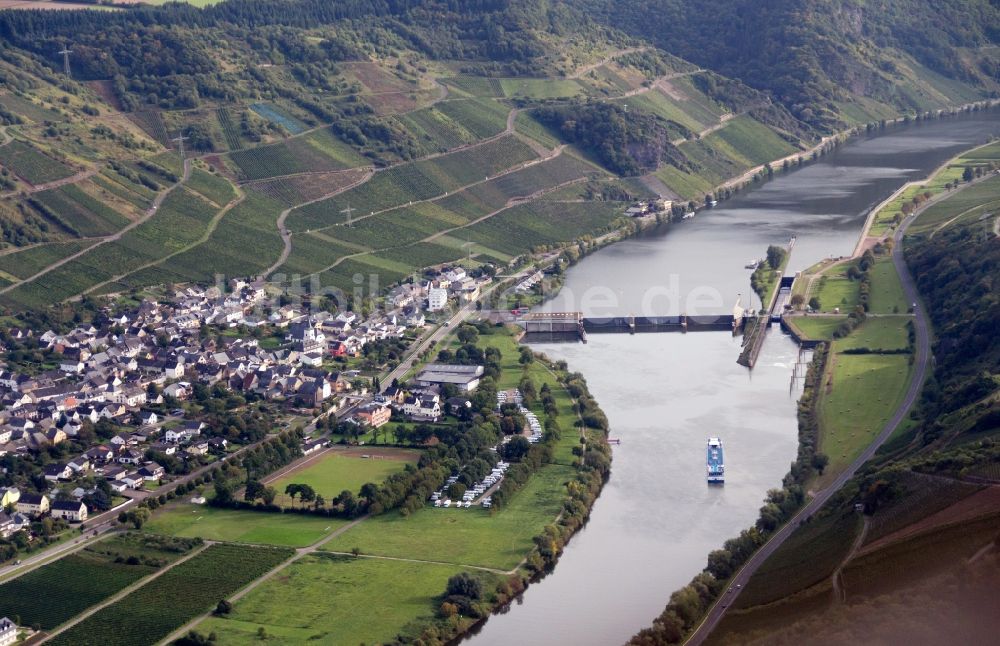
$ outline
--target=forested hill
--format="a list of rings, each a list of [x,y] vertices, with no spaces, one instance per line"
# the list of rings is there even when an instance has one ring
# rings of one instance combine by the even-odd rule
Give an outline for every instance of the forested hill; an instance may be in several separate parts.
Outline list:
[[[918,86],[921,79],[936,85],[941,76],[996,90],[1000,68],[996,51],[986,52],[981,48],[996,45],[1000,35],[1000,8],[987,0],[776,0],[765,2],[754,0],[571,0],[572,4],[585,8],[588,14],[609,25],[648,40],[674,54],[759,89],[769,91],[803,121],[828,129],[837,125],[844,103],[856,97],[918,110],[926,90]]]

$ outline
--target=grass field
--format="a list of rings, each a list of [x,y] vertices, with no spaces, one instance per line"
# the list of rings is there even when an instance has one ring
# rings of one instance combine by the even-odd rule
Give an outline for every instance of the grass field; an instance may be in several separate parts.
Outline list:
[[[869,298],[869,312],[876,314],[887,314],[906,313],[910,305],[907,301],[897,272],[891,258],[883,257],[877,260],[874,266],[870,269],[871,275],[871,290]]]
[[[835,342],[834,349],[838,351],[855,348],[865,348],[883,350],[892,350],[903,349],[909,346],[907,325],[911,317],[903,316],[868,317],[862,325],[857,328],[848,336]]]
[[[860,281],[847,278],[847,272],[849,268],[857,264],[853,261],[839,264],[830,268],[818,279],[814,280],[807,299],[818,298],[820,305],[820,311],[831,312],[838,307],[841,312],[850,312],[858,305],[860,297]]]
[[[329,500],[346,489],[356,494],[365,483],[380,483],[391,474],[402,471],[407,461],[402,460],[372,459],[364,459],[358,456],[344,456],[331,451],[322,456],[320,460],[268,484],[274,487],[279,493],[276,503],[287,506],[295,505],[283,492],[287,484],[293,483],[310,485],[318,494]],[[420,454],[413,451],[411,461],[415,463]]]
[[[181,503],[157,512],[143,529],[149,533],[164,534],[182,537],[198,537],[210,540],[265,544],[280,546],[303,547],[312,544],[348,522],[340,519],[288,514],[275,514],[214,508],[209,506]]]
[[[785,318],[786,323],[794,327],[797,331],[800,337],[806,340],[831,340],[833,332],[848,318],[845,316],[793,316]]]
[[[202,622],[197,629],[204,634],[215,633],[219,645],[239,645],[256,641],[259,627],[264,627],[269,644],[335,643],[342,644],[371,644],[390,643],[407,623],[418,618],[433,616],[449,577],[463,570],[454,566],[347,557],[317,554],[302,559],[252,592],[235,605],[233,612],[225,618],[213,617]]]
[[[551,464],[538,471],[516,495],[507,507],[494,513],[481,508],[457,509],[434,508],[429,506],[408,517],[392,512],[366,520],[324,545],[325,550],[348,552],[356,547],[366,554],[426,560],[507,570],[516,567],[531,548],[533,537],[541,532],[545,525],[553,522],[562,506],[565,490],[561,485],[573,477],[573,468]]]
[[[836,353],[829,360],[831,364],[824,377],[822,393],[818,406],[821,432],[820,450],[829,456],[830,463],[821,481],[831,479],[835,473],[847,465],[868,445],[890,417],[904,396],[911,374],[908,355],[848,355]]]

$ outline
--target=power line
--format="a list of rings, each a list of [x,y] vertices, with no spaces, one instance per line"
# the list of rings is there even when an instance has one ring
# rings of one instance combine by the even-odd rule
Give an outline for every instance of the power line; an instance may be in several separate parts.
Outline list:
[[[71,74],[69,59],[69,55],[73,52],[68,47],[64,47],[64,49],[59,52],[57,52],[63,56],[64,68],[64,72],[68,78]]]
[[[347,207],[339,212],[346,215],[346,224],[349,228],[352,224],[352,218],[351,213],[357,209],[351,207],[349,203],[348,203]]]
[[[176,137],[170,140],[178,143],[179,152],[182,163],[183,164],[185,158],[184,147],[184,141],[189,139],[189,137],[184,136],[182,131]]]

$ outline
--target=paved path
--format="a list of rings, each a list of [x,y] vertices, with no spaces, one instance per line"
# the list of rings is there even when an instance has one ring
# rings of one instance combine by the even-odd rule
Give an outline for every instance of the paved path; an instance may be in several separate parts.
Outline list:
[[[691,635],[686,643],[691,646],[701,645],[722,619],[728,607],[734,603],[755,572],[777,551],[799,526],[820,509],[864,465],[889,438],[903,420],[919,396],[928,371],[930,360],[930,326],[922,307],[918,307],[914,318],[915,338],[914,365],[913,377],[902,402],[871,444],[827,487],[819,492],[791,519],[774,534],[769,541],[750,557],[746,563],[729,582],[734,589],[733,593],[724,593],[709,611],[702,622]],[[903,235],[916,216],[912,215],[903,221],[894,236],[896,244],[892,259],[908,301],[919,303],[920,299],[912,277],[905,263],[903,244]]]

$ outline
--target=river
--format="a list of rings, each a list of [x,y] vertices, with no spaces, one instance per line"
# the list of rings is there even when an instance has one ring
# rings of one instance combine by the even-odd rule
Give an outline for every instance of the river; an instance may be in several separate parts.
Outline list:
[[[507,612],[491,617],[472,639],[476,646],[553,644],[598,645],[621,644],[660,614],[670,595],[704,567],[708,553],[755,521],[766,490],[779,485],[796,453],[797,438],[792,370],[800,355],[797,345],[774,327],[752,372],[736,364],[741,341],[724,332],[638,334],[591,334],[588,343],[537,343],[532,347],[584,374],[621,444],[614,447],[612,472],[587,526],[572,539],[552,574],[532,585]],[[745,303],[750,292],[748,262],[763,255],[768,244],[782,244],[797,236],[788,270],[798,271],[826,257],[851,254],[868,211],[907,181],[924,177],[957,153],[1000,132],[1000,114],[993,112],[892,128],[884,133],[857,139],[814,163],[781,175],[689,220],[667,225],[591,254],[568,272],[563,290],[544,307],[551,311],[581,311],[590,316],[728,313],[741,293]],[[726,485],[709,488],[704,477],[705,441],[709,435],[722,436],[726,454]]]

